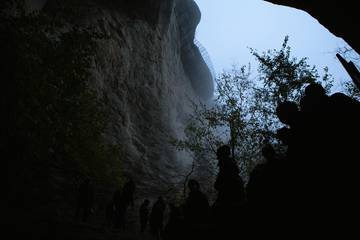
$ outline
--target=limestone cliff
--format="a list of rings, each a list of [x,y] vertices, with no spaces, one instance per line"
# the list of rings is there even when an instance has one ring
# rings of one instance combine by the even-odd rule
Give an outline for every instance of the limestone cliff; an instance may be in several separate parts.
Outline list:
[[[191,110],[188,105],[188,98],[198,98],[207,99],[212,96],[213,84],[211,75],[197,48],[193,42],[196,27],[200,20],[200,12],[193,0],[187,0],[109,1],[97,1],[79,1],[66,3],[79,12],[76,22],[93,26],[110,38],[99,42],[93,72],[93,78],[99,91],[103,94],[111,111],[111,119],[106,135],[108,140],[123,147],[125,154],[123,158],[125,172],[133,175],[138,184],[138,192],[142,195],[157,195],[173,187],[172,183],[186,165],[186,159],[182,159],[168,143],[169,138],[178,136],[185,125],[187,115]],[[52,0],[46,3],[43,11],[54,12],[65,2]]]

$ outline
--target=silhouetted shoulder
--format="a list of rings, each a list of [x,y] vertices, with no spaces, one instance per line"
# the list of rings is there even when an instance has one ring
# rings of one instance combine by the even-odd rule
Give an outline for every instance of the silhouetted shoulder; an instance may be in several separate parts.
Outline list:
[[[333,101],[344,104],[352,104],[360,106],[360,102],[359,102],[353,98],[350,97],[342,93],[338,92],[333,94],[330,96],[330,100],[331,98],[332,102],[335,102]]]
[[[346,113],[352,115],[346,117],[351,117],[351,118],[355,117],[359,118],[360,108],[360,102],[342,93],[335,93],[330,96],[331,106],[333,111],[340,113]],[[341,117],[345,118],[345,115]]]

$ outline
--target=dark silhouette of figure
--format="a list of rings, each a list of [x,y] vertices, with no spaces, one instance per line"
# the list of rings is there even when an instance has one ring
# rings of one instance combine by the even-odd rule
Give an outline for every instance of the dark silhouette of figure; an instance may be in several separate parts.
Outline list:
[[[285,174],[286,166],[283,160],[277,157],[277,155],[273,147],[269,143],[262,148],[262,154],[266,160],[265,163],[257,165],[252,172],[247,187],[247,196],[249,207],[249,219],[251,222],[251,226],[255,226],[259,228],[268,230],[269,226],[268,225],[273,219],[275,215],[279,217],[283,215],[284,209],[287,203],[287,191]]]
[[[303,133],[310,137],[306,139],[306,149],[304,150],[306,159],[302,160],[313,165],[312,169],[306,169],[312,182],[309,183],[309,187],[314,186],[318,177],[320,171],[330,166],[328,151],[330,142],[329,139],[331,135],[331,130],[333,123],[333,118],[330,113],[332,108],[330,100],[321,84],[315,83],[308,85],[305,89],[305,96],[301,99],[300,103],[302,115],[304,116],[302,120],[304,126]],[[315,170],[314,171],[310,173],[311,170]]]
[[[285,102],[280,104],[277,108],[277,114],[281,122],[289,126],[288,130],[281,130],[283,135],[282,137],[288,145],[285,174],[283,177],[286,184],[286,195],[282,195],[286,200],[280,212],[286,215],[282,218],[300,219],[310,215],[315,216],[314,212],[319,212],[321,205],[325,205],[327,201],[323,191],[325,186],[324,183],[331,180],[326,177],[329,165],[329,159],[326,155],[328,146],[328,124],[330,120],[327,113],[328,105],[328,99],[323,88],[318,84],[314,84],[308,86],[305,90],[305,95],[301,101],[301,111],[295,103],[291,102]],[[311,225],[309,220],[304,225]],[[294,224],[291,228],[299,225]]]
[[[299,111],[299,109],[296,103],[288,101],[279,104],[276,109],[276,113],[280,121],[285,124],[289,126],[289,128],[283,128],[281,131],[279,128],[278,136],[283,137],[282,141],[286,141],[288,147],[287,158],[292,159],[291,166],[292,170],[289,169],[289,171],[296,171],[296,169],[304,165],[304,161],[307,159],[306,152],[303,150],[306,149],[310,146],[309,140],[311,140],[311,137],[307,130],[309,126],[307,122],[303,113]]]
[[[329,197],[334,199],[333,192],[334,187],[340,190],[345,188],[356,179],[350,179],[347,177],[356,175],[356,172],[350,173],[355,166],[351,167],[353,164],[352,158],[357,152],[357,145],[352,139],[359,136],[360,108],[359,102],[341,93],[337,93],[327,96],[324,88],[319,84],[311,84],[305,88],[305,96],[301,99],[302,105],[302,111],[305,117],[306,134],[310,136],[307,142],[307,161],[312,163],[312,168],[307,170],[308,177],[311,181],[308,187],[311,191],[314,201],[320,207],[325,206],[324,201],[328,202]],[[348,179],[339,185],[341,181],[331,184],[329,184],[336,174],[343,180]],[[336,200],[339,202],[341,197]],[[341,159],[341,164],[338,163]]]
[[[169,219],[165,227],[162,235],[164,240],[177,240],[188,239],[185,234],[184,229],[185,231],[184,220],[182,216],[181,209],[171,202],[169,205],[170,210]]]
[[[210,226],[211,228],[211,235],[215,238],[223,238],[224,233],[232,235],[237,233],[238,229],[244,227],[245,218],[245,197],[243,180],[239,175],[240,172],[235,160],[230,157],[230,146],[222,146],[217,151],[217,155],[219,171],[214,186],[218,193],[217,198],[211,209],[212,214]]]
[[[358,188],[357,184],[358,180],[354,157],[358,155],[358,144],[353,139],[360,135],[359,125],[360,119],[360,104],[355,100],[341,93],[337,93],[327,96],[325,89],[319,84],[311,84],[305,88],[305,95],[300,102],[300,112],[297,108],[296,104],[287,102],[280,105],[277,109],[277,114],[281,122],[287,124],[289,128],[278,129],[278,135],[284,144],[288,145],[287,158],[288,165],[284,171],[288,174],[284,178],[288,186],[287,208],[283,208],[282,212],[291,212],[287,218],[292,220],[292,231],[310,232],[312,230],[321,231],[326,231],[330,228],[336,229],[340,224],[339,219],[346,219],[350,217],[343,214],[351,212],[354,218],[359,212],[358,204],[360,200],[354,190]],[[328,227],[327,229],[319,228],[319,221]],[[309,219],[301,224],[298,219],[305,218]]]
[[[336,212],[339,217],[344,217],[346,211],[352,214],[345,217],[356,217],[356,215],[360,213],[359,205],[360,199],[359,195],[355,189],[358,189],[359,178],[358,169],[358,164],[356,159],[359,159],[359,141],[358,141],[360,134],[360,103],[342,93],[334,93],[329,98],[330,106],[328,115],[331,117],[330,124],[331,129],[326,136],[328,145],[326,155],[329,168],[327,172],[327,180],[336,177],[337,181],[330,186],[329,181],[322,184],[326,186],[327,195],[332,197],[331,203],[335,203],[343,205],[343,209],[338,208]],[[337,189],[337,194],[334,196],[331,195],[333,188]]]
[[[200,189],[200,185],[196,180],[192,179],[188,181],[188,187],[190,191],[189,194],[188,198],[186,200],[184,207],[184,214],[185,220],[187,224],[194,225],[199,225],[206,224],[208,220],[210,208],[208,200],[204,193],[202,193]]]
[[[127,207],[129,206],[134,207],[134,195],[135,189],[136,187],[134,182],[131,176],[125,184],[123,188],[122,194],[124,199],[124,203],[126,206]]]
[[[140,231],[143,233],[146,229],[148,221],[149,213],[149,208],[150,201],[147,199],[145,199],[141,205],[140,208],[139,212],[140,220]]]
[[[192,179],[188,183],[188,187],[190,191],[185,203],[184,208],[184,218],[188,234],[188,239],[190,235],[194,239],[204,238],[205,233],[207,232],[206,229],[208,227],[210,214],[210,208],[208,200],[204,193],[202,193],[200,189],[200,184],[196,180]]]
[[[305,89],[305,96],[301,99],[300,104],[302,115],[304,116],[302,120],[304,123],[305,128],[304,130],[307,135],[310,136],[307,140],[307,152],[312,152],[311,161],[315,161],[321,164],[327,164],[324,162],[320,162],[321,158],[328,158],[324,154],[329,146],[327,141],[332,123],[332,117],[329,113],[330,107],[331,109],[329,98],[326,94],[325,89],[320,85],[322,84],[314,83],[309,85]]]
[[[150,230],[153,235],[158,239],[160,239],[163,228],[163,223],[164,213],[166,206],[165,202],[161,196],[160,196],[156,202],[154,204],[151,211],[150,218]]]
[[[278,197],[283,189],[279,190],[281,183],[281,177],[284,163],[276,156],[276,152],[270,144],[268,144],[263,147],[262,151],[262,155],[265,157],[266,161],[265,163],[257,165],[251,173],[249,182],[247,186],[247,193],[248,201],[253,204],[255,208],[274,208],[275,203],[271,203],[275,201],[279,201]]]
[[[287,101],[286,101],[282,103],[276,108],[276,113],[278,117],[281,122],[290,126],[291,127],[296,127],[298,118],[299,117],[298,114],[299,112],[297,104],[293,102]]]
[[[76,213],[76,217],[78,220],[79,214],[83,215],[81,217],[83,222],[86,222],[91,212],[93,204],[94,198],[94,191],[93,186],[90,179],[88,178],[84,180],[84,181],[79,187],[78,191],[78,195]]]
[[[354,152],[351,150],[357,147],[351,139],[355,137],[359,136],[360,107],[360,103],[342,93],[335,93],[330,96],[327,96],[324,88],[319,84],[311,84],[305,88],[305,96],[301,99],[302,107],[302,111],[306,117],[307,122],[308,134],[311,135],[312,145],[316,145],[317,149],[310,149],[316,153],[316,159],[325,159],[320,163],[329,165],[329,159],[348,158],[352,158]],[[328,149],[333,148],[332,152],[330,155]]]
[[[114,226],[117,228],[122,229],[124,230],[126,226],[126,218],[127,210],[130,205],[133,207],[134,205],[134,197],[133,197],[135,190],[135,185],[134,181],[130,178],[129,179],[125,184],[122,190],[116,190],[114,194],[113,199],[115,209],[114,214]]]
[[[239,175],[240,172],[238,166],[235,161],[235,160],[230,157],[230,147],[225,145],[221,147],[217,150],[217,154],[219,171],[214,187],[218,192],[218,196],[215,204],[230,204],[234,203],[237,204],[241,203],[244,199],[244,186],[243,181]]]
[[[321,84],[315,83],[308,85],[305,89],[305,96],[301,99],[300,104],[301,111],[305,112],[318,113],[322,112],[327,109],[326,108],[325,104],[326,105],[328,101],[328,97],[325,90],[321,85]]]
[[[353,140],[360,136],[360,103],[357,101],[341,93],[334,93],[329,98],[329,116],[334,120],[330,121],[332,129],[334,129],[332,132],[333,136],[332,139],[333,139],[331,147],[335,147],[340,150],[338,156],[343,158],[352,159],[354,155],[359,155],[357,149],[358,143]],[[334,141],[334,137],[335,137],[337,141]]]
[[[326,96],[326,91],[321,84],[317,83],[310,83],[305,89],[305,96],[313,97],[318,98],[322,98]]]

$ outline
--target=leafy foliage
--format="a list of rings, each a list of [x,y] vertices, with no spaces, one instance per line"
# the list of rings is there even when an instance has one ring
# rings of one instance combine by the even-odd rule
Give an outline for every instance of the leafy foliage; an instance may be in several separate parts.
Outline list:
[[[195,159],[204,162],[204,153],[207,153],[207,164],[211,169],[215,169],[214,161],[216,150],[220,145],[225,144],[231,146],[233,158],[238,160],[243,177],[246,179],[254,165],[261,160],[260,150],[264,142],[277,143],[274,132],[281,124],[275,114],[275,109],[279,103],[287,100],[299,102],[307,85],[316,82],[321,83],[328,92],[332,86],[332,79],[327,68],[324,68],[324,74],[321,78],[315,66],[309,66],[306,58],[298,59],[291,56],[291,49],[288,45],[288,37],[285,38],[280,50],[270,50],[261,54],[251,48],[251,52],[259,64],[257,78],[252,79],[250,66],[234,67],[229,71],[224,71],[216,80],[216,97],[212,104],[198,103],[193,103],[194,112],[185,131],[185,139],[173,141],[174,146],[181,150],[187,150],[195,153]],[[197,156],[203,156],[200,160]]]
[[[298,102],[302,96],[304,88],[309,84],[317,82],[321,83],[321,81],[328,92],[332,86],[331,76],[329,75],[327,66],[324,69],[324,74],[321,80],[318,80],[320,76],[315,66],[308,65],[307,58],[302,58],[299,60],[296,58],[291,56],[291,48],[288,44],[288,36],[286,36],[280,50],[268,50],[267,52],[260,54],[255,50],[251,48],[251,52],[259,63],[258,71],[260,75],[259,79],[262,86],[264,88],[269,92],[268,96],[270,97],[269,101],[275,105],[281,102],[289,100]]]
[[[352,81],[348,81],[344,83],[343,86],[345,94],[359,101],[360,101],[360,89],[356,87],[356,86]]]

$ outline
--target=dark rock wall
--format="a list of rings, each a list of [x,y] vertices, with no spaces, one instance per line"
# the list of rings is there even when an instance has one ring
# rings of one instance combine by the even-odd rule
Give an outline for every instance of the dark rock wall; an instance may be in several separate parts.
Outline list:
[[[125,154],[123,158],[125,173],[133,175],[138,184],[138,193],[142,196],[156,195],[165,192],[174,187],[173,182],[179,182],[179,174],[184,171],[191,159],[185,156],[181,156],[168,142],[172,137],[179,137],[186,123],[187,117],[191,110],[188,99],[209,99],[213,92],[213,79],[198,49],[193,43],[196,28],[200,20],[200,11],[193,0],[154,0],[142,1],[138,0],[108,1],[93,0],[87,1],[65,2],[70,6],[79,10],[78,17],[75,21],[96,27],[99,31],[108,35],[109,39],[99,42],[93,70],[93,79],[99,92],[104,95],[108,106],[111,112],[111,119],[106,135],[108,140],[123,147]],[[45,6],[44,11],[54,11],[65,1],[49,0]]]
[[[312,16],[318,20],[320,24],[324,26],[335,35],[344,39],[350,45],[360,54],[360,34],[357,33],[359,25],[359,9],[357,1],[349,0],[332,0],[328,1],[320,0],[315,1],[301,0],[264,0],[276,4],[292,7],[303,10],[307,12]],[[309,36],[310,39],[313,36]]]

